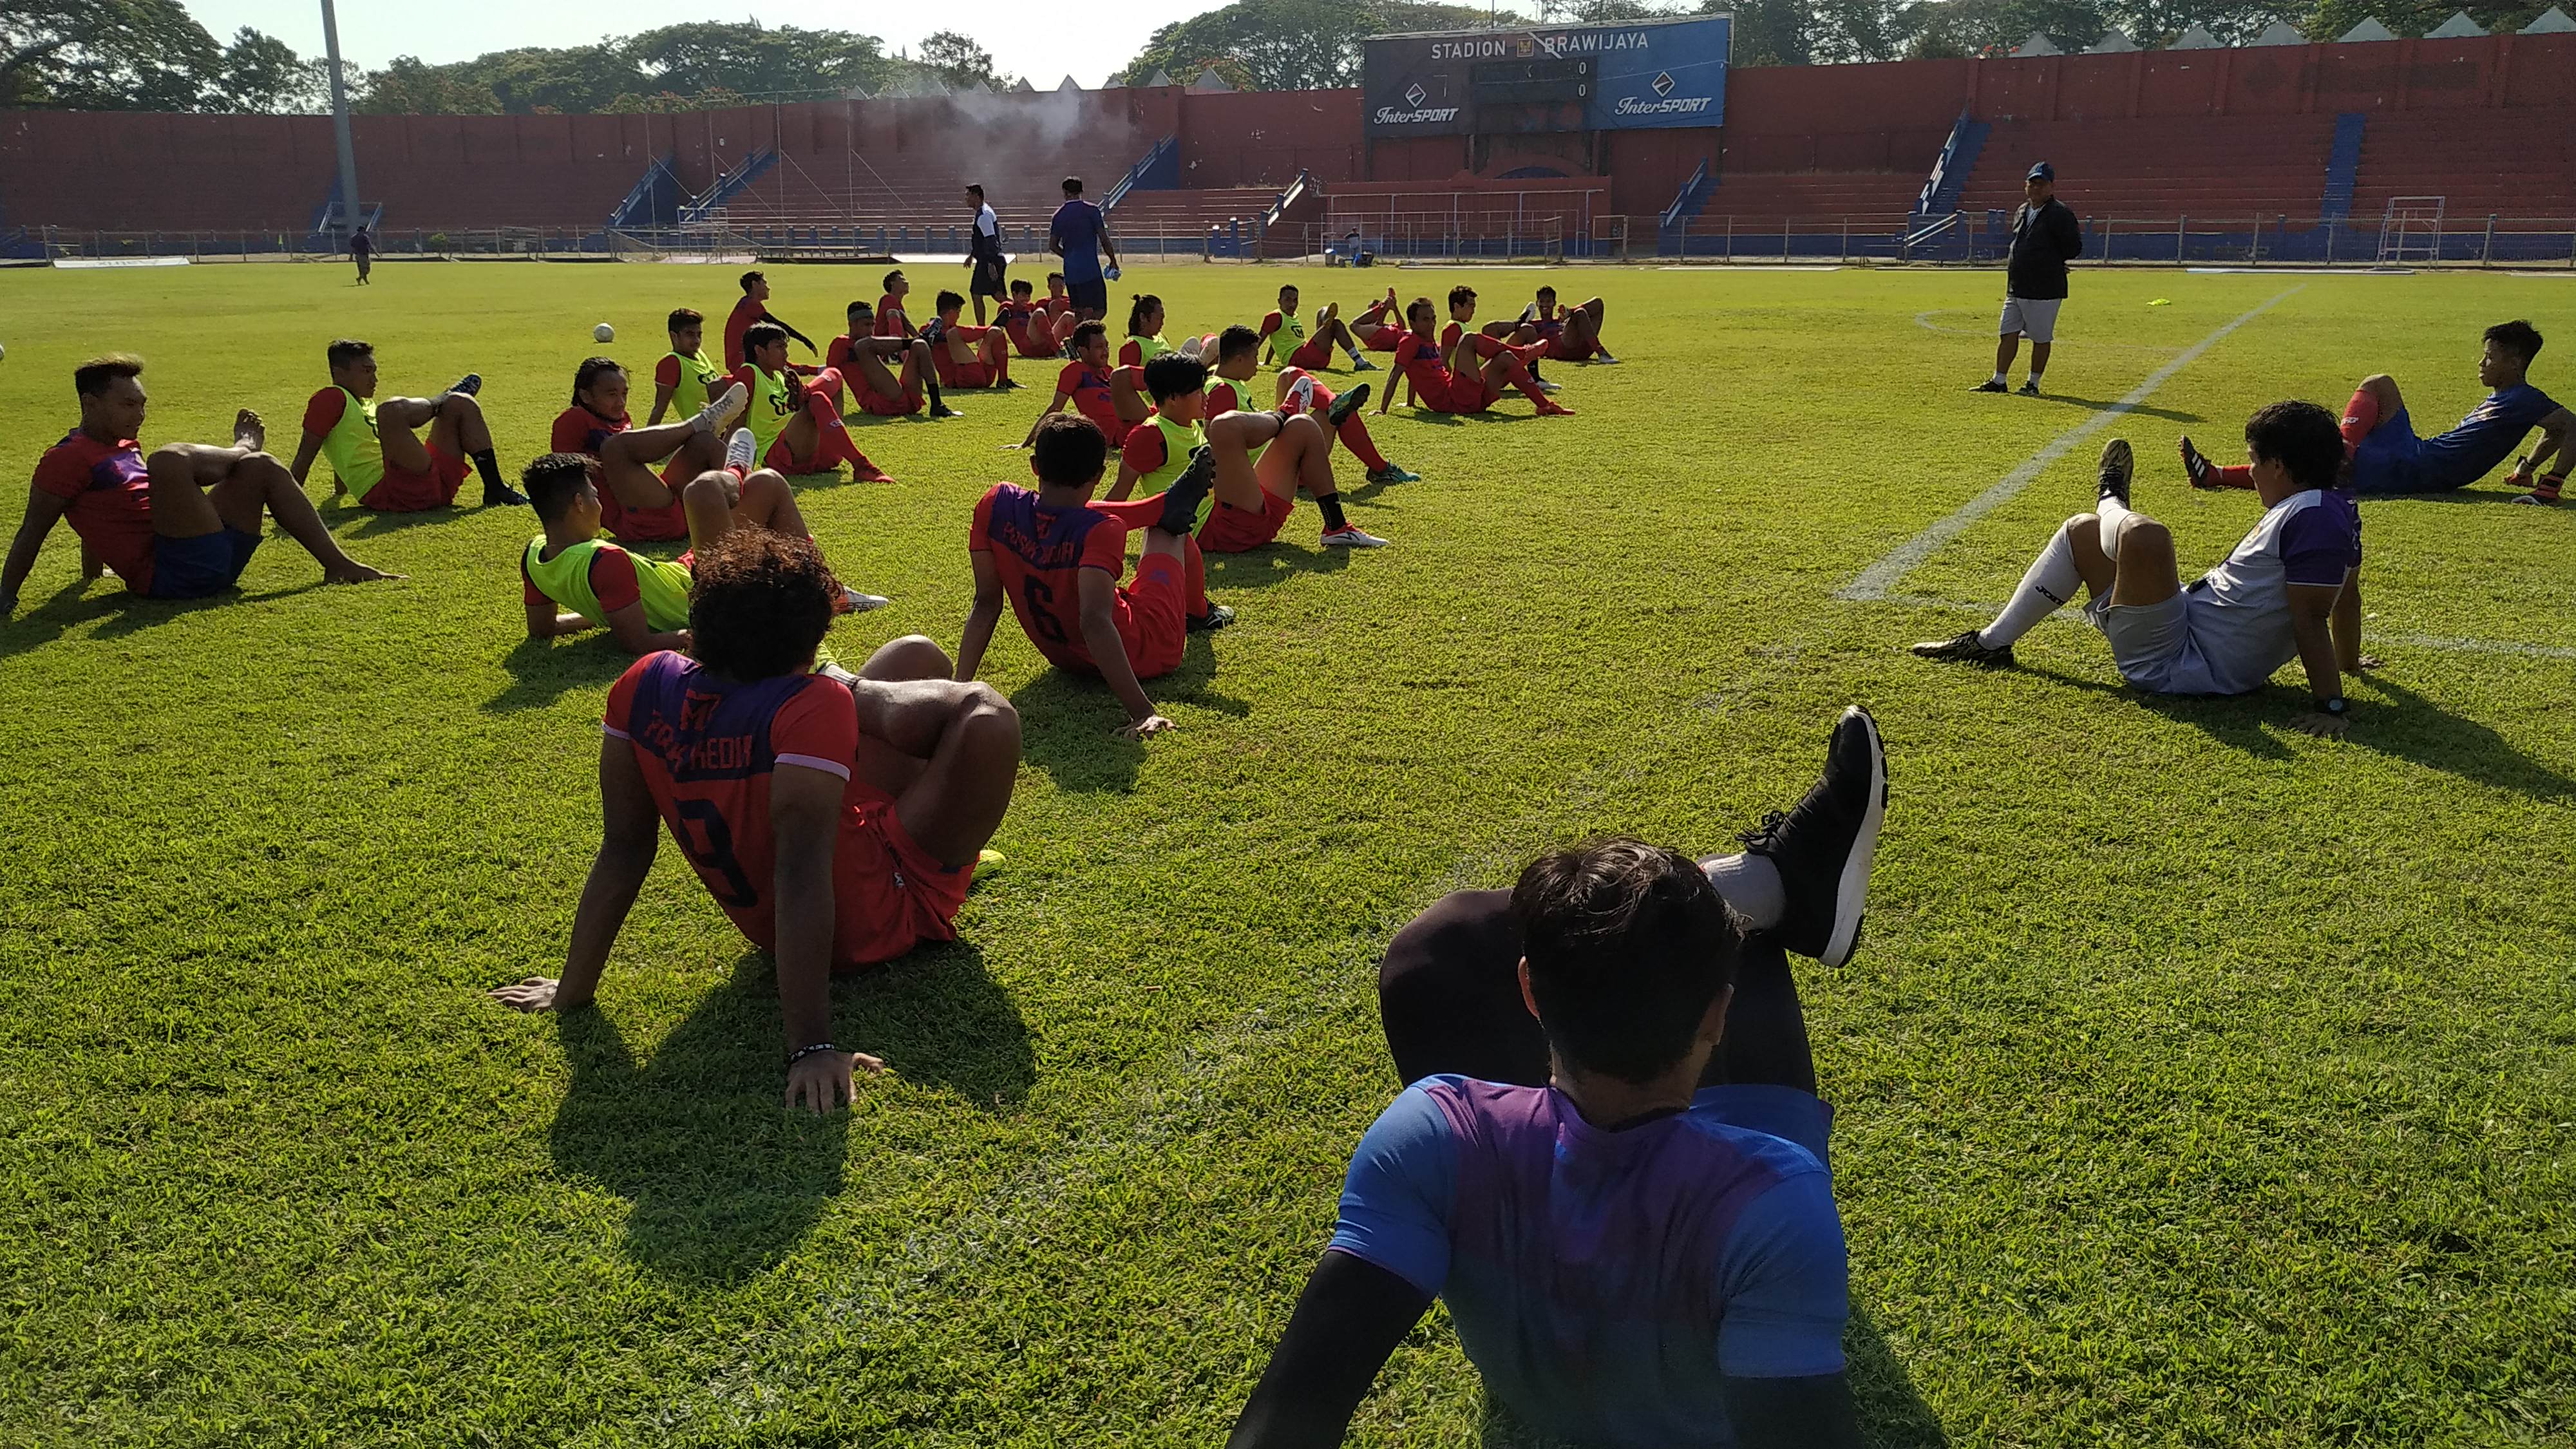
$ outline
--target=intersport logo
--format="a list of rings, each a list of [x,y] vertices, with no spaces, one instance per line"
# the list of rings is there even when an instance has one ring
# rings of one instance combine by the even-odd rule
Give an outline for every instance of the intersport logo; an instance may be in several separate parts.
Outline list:
[[[1447,122],[1452,120],[1460,113],[1461,107],[1421,108],[1410,110],[1398,110],[1390,106],[1381,106],[1374,113],[1374,123],[1381,125],[1394,125]]]
[[[1615,107],[1615,113],[1622,116],[1640,116],[1703,113],[1711,106],[1713,97],[1670,98],[1651,100],[1631,96],[1620,98]]]

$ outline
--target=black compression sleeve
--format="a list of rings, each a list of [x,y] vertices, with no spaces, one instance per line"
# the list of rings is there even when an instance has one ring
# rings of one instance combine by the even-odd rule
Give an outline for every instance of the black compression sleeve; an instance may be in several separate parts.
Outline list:
[[[1863,1442],[1858,1423],[1857,1408],[1845,1374],[1783,1379],[1723,1378],[1720,1386],[1730,1426],[1741,1449],[1859,1449]]]
[[[1228,1440],[1228,1449],[1330,1449],[1342,1443],[1350,1418],[1397,1344],[1428,1309],[1430,1300],[1401,1277],[1349,1254],[1327,1251],[1310,1277],[1274,1356]]]

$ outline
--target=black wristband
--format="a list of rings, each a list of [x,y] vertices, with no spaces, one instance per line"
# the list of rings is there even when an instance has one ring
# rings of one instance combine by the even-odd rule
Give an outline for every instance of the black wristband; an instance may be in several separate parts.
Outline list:
[[[2334,716],[2344,716],[2348,710],[2348,703],[2345,697],[2339,695],[2319,702],[2319,707],[2322,712]]]
[[[791,1052],[787,1060],[787,1066],[792,1067],[806,1058],[822,1053],[839,1051],[836,1045],[827,1040],[811,1044]]]

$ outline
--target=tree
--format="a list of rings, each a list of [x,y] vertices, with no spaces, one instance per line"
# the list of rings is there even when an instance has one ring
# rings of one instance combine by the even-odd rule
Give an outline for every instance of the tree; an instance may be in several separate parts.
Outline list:
[[[843,94],[856,85],[875,90],[896,68],[877,37],[841,31],[811,31],[790,27],[764,27],[756,23],[699,22],[666,27],[634,36],[618,46],[655,88],[687,94],[722,88],[761,100],[824,99]]]
[[[1245,88],[1271,90],[1340,87],[1359,83],[1362,38],[1386,31],[1485,28],[1493,23],[1486,10],[1445,4],[1405,3],[1345,4],[1327,0],[1237,0],[1223,8],[1161,26],[1118,78],[1122,84],[1139,84],[1159,68],[1178,78],[1214,66],[1235,85],[1227,64],[1239,65]]]
[[[2331,41],[2365,18],[2375,18],[2399,36],[2420,36],[2440,26],[2453,12],[2465,9],[2471,19],[2492,33],[2514,31],[2529,23],[2547,8],[2548,0],[2522,0],[2518,3],[2464,3],[2460,0],[2322,0],[2300,21],[2302,30],[2314,41]]]
[[[412,56],[400,56],[382,70],[366,73],[361,91],[350,102],[351,111],[374,114],[409,114],[432,115],[501,114],[504,107],[489,85],[454,74],[458,67],[433,67]]]
[[[0,104],[75,109],[191,111],[201,108],[208,76],[219,69],[222,52],[209,34],[174,0],[10,0],[0,7]]]
[[[995,71],[991,54],[970,37],[959,32],[943,30],[927,36],[921,43],[918,61],[952,89],[964,89],[979,82],[996,91],[1007,89],[1015,78]]]
[[[219,74],[213,88],[225,111],[261,114],[312,113],[327,109],[328,67],[324,60],[306,61],[280,40],[244,26],[222,52]]]

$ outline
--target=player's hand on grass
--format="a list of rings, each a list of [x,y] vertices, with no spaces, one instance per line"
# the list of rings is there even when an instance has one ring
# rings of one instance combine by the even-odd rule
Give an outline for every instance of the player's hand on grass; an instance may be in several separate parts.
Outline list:
[[[2322,738],[2340,738],[2346,735],[2348,728],[2348,716],[2328,713],[2322,710],[2306,712],[2293,720],[2293,727],[2309,735]]]
[[[515,1010],[531,1013],[566,1010],[585,1003],[563,1000],[558,978],[530,977],[517,984],[500,987],[487,992],[488,997]]]
[[[789,1067],[785,1103],[790,1109],[802,1106],[818,1115],[852,1106],[855,1100],[855,1073],[862,1070],[875,1076],[887,1070],[882,1060],[866,1053],[822,1051],[801,1059]]]
[[[1176,722],[1156,713],[1121,726],[1116,733],[1120,739],[1140,740],[1150,735],[1177,729]]]

